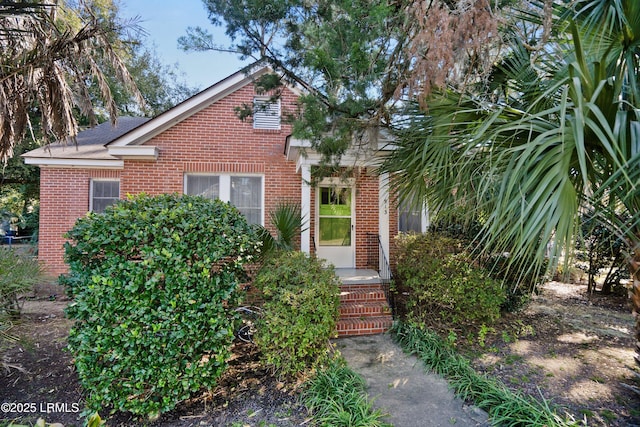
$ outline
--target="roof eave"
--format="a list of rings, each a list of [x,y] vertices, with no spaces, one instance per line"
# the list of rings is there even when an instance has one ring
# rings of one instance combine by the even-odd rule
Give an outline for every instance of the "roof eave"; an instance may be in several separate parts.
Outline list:
[[[122,159],[139,160],[150,160],[154,161],[157,160],[159,153],[158,147],[154,146],[147,146],[133,145],[131,146],[107,146],[107,150],[109,155]]]
[[[83,168],[81,169],[92,168],[119,169],[123,169],[124,165],[124,161],[119,159],[88,159],[43,157],[24,157],[25,164],[35,165],[41,167],[72,168]]]
[[[247,73],[240,71],[215,84],[136,128],[107,144],[108,147],[121,147],[133,145],[140,145],[201,110],[250,83],[260,76],[271,71],[269,67],[260,67]]]

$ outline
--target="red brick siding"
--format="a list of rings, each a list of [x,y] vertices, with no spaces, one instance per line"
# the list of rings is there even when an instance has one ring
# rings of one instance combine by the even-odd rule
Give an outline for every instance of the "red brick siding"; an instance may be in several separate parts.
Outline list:
[[[67,268],[63,260],[63,245],[66,240],[63,235],[72,228],[78,218],[84,216],[89,208],[90,181],[94,178],[105,178],[118,179],[120,172],[109,170],[57,169],[44,167],[41,172],[40,204],[39,258],[44,263],[48,273],[54,275],[65,273]]]
[[[378,175],[365,168],[360,168],[356,170],[356,204],[355,208],[356,214],[356,268],[378,268],[369,264],[372,254],[376,257],[378,250],[378,245],[376,236],[379,234],[379,180]]]
[[[152,195],[183,192],[185,173],[259,174],[264,177],[264,215],[268,226],[268,215],[280,200],[300,201],[301,187],[300,174],[296,172],[295,162],[287,161],[284,155],[285,141],[292,129],[284,122],[280,131],[254,130],[250,121],[240,123],[233,108],[251,101],[254,94],[252,85],[248,85],[202,110],[151,139],[145,144],[158,147],[160,157],[155,161],[143,161],[125,160],[123,171],[43,168],[41,190],[40,258],[52,275],[67,272],[63,259],[63,234],[71,228],[77,218],[88,212],[90,179],[95,178],[120,178],[120,198],[143,192]],[[378,176],[374,173],[363,168],[355,171],[356,185],[356,268],[368,268],[368,251],[378,251],[369,234],[378,235]],[[295,110],[295,94],[286,92],[282,102],[282,112]],[[312,188],[310,229],[314,238],[316,191]],[[391,223],[392,237],[397,232],[397,212],[392,208]]]
[[[66,272],[67,268],[63,261],[63,234],[72,227],[76,219],[86,214],[89,208],[89,188],[91,178],[120,178],[120,197],[143,192],[153,195],[164,193],[182,193],[184,188],[184,173],[195,173],[258,174],[264,176],[265,221],[268,226],[268,214],[281,199],[291,199],[299,201],[301,188],[300,176],[296,171],[294,162],[287,161],[284,155],[285,139],[291,132],[290,125],[283,123],[281,130],[254,130],[251,121],[239,122],[233,108],[252,101],[254,94],[252,85],[248,85],[211,105],[151,139],[145,144],[158,147],[160,155],[156,161],[141,161],[125,160],[123,171],[43,168],[41,191],[40,257],[50,274],[60,274]],[[282,106],[283,112],[295,110],[295,94],[288,92],[283,97]]]

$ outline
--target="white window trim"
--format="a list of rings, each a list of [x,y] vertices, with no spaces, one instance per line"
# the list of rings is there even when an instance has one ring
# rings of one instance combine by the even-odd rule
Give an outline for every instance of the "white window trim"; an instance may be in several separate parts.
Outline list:
[[[121,190],[120,185],[120,179],[114,178],[91,178],[90,182],[89,195],[89,213],[94,211],[93,207],[94,203],[94,182],[118,182],[118,199],[120,199],[120,194]]]
[[[219,199],[224,202],[229,203],[231,195],[231,177],[257,177],[261,178],[261,212],[260,225],[264,226],[265,214],[265,176],[262,174],[240,173],[185,173],[183,181],[183,194],[187,194],[187,180],[189,176],[217,176],[219,179]]]

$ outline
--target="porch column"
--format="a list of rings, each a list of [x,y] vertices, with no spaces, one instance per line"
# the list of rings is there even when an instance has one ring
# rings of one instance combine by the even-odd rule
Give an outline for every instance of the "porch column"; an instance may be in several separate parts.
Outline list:
[[[389,191],[389,173],[382,173],[379,178],[379,234],[382,247],[387,257],[391,256],[389,250],[390,244],[390,232],[389,228],[390,224],[390,215],[389,208],[390,210]],[[379,263],[383,263],[381,259]]]
[[[310,254],[310,234],[311,214],[310,210],[311,204],[311,166],[307,165],[300,165],[301,173],[301,212],[303,220],[303,230],[301,233],[301,251]]]

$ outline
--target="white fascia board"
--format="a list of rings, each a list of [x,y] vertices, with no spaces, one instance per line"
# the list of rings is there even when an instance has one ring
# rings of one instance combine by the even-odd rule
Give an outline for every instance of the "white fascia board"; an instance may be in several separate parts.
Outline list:
[[[110,143],[107,147],[121,147],[131,145],[140,145],[157,135],[192,115],[248,84],[261,75],[269,71],[269,68],[265,67],[254,72],[247,74],[239,72],[208,88],[169,110],[152,119]]]
[[[287,148],[286,156],[287,160],[295,160],[297,161],[300,156],[304,153],[306,149],[310,149],[312,146],[311,142],[307,140],[303,140],[291,138],[288,143]]]
[[[338,166],[345,167],[379,167],[385,154],[380,153],[368,158],[362,158],[362,156],[357,156],[353,154],[345,153],[341,158]],[[321,155],[315,152],[307,152],[305,156],[300,154],[295,159],[298,172],[302,166],[316,166],[320,164],[322,159]]]
[[[24,160],[25,164],[35,165],[41,167],[77,168],[96,168],[119,169],[123,169],[124,165],[124,160],[90,159],[77,159],[51,158],[25,157]]]
[[[108,154],[122,159],[145,160],[157,160],[159,152],[158,148],[154,146],[130,145],[132,146],[107,146]]]

